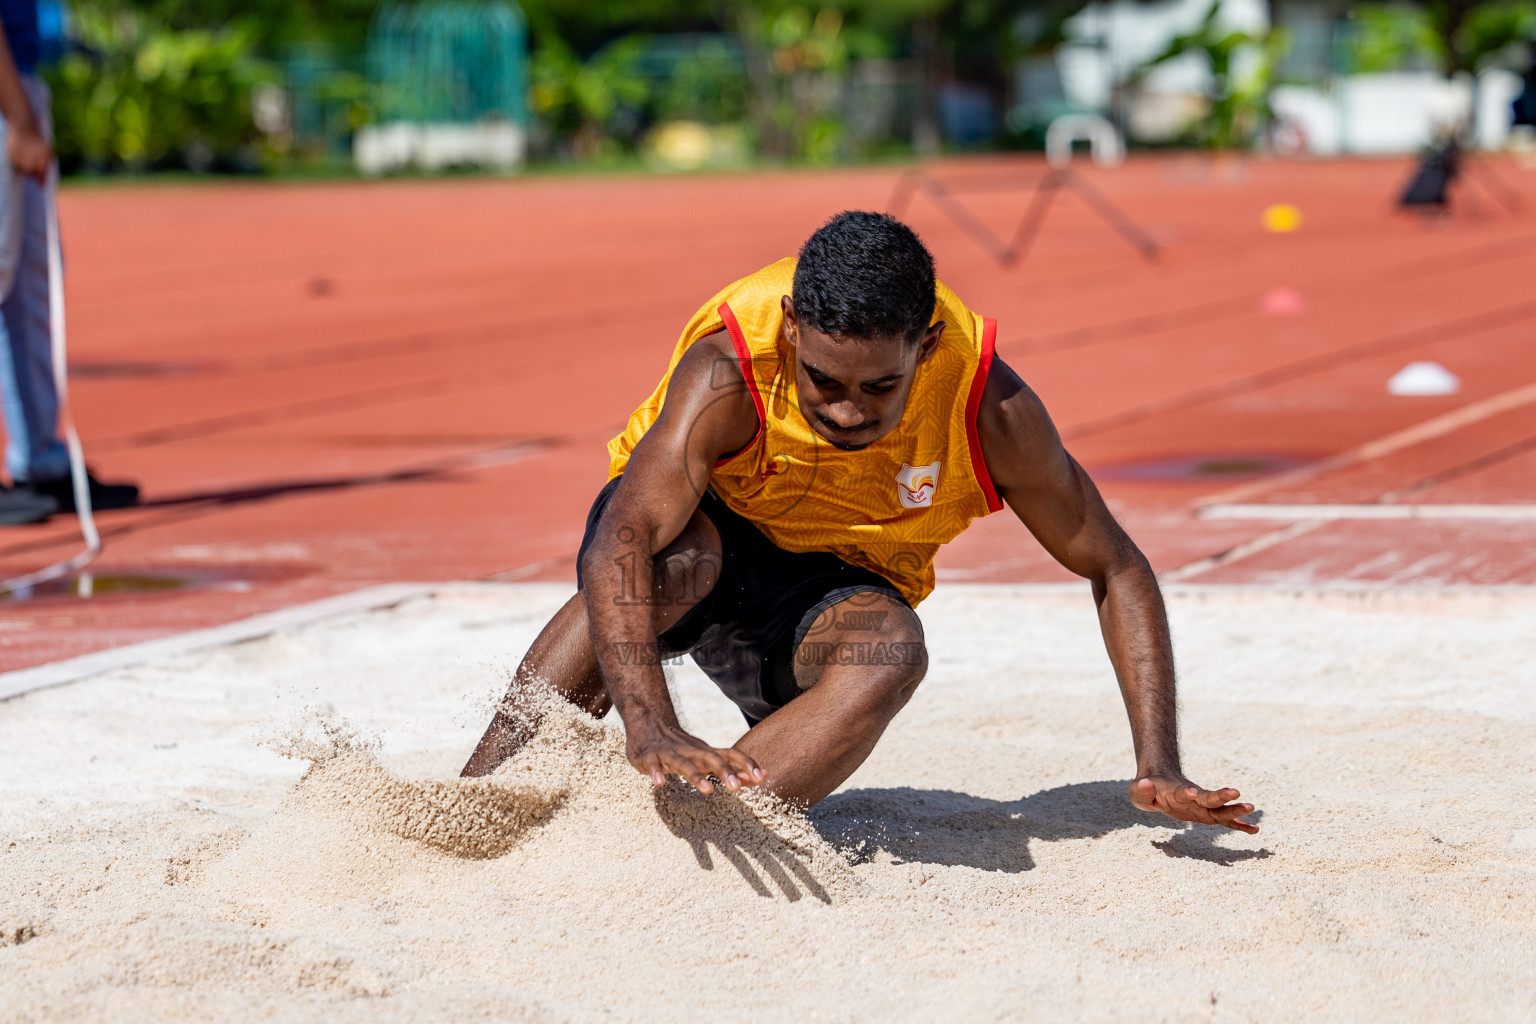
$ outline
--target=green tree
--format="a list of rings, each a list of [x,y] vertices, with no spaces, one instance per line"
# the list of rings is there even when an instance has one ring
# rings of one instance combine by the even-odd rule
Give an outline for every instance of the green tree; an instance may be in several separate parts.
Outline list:
[[[54,95],[58,151],[65,168],[82,166],[137,169],[174,164],[204,170],[216,165],[254,165],[257,138],[251,110],[251,90],[275,77],[272,67],[254,57],[252,35],[244,25],[174,32],[115,6],[80,3],[74,7],[76,30],[89,52],[71,53],[47,73]]]
[[[138,13],[154,23],[171,30],[207,30],[242,23],[254,44],[272,56],[281,56],[286,47],[296,42],[328,42],[345,51],[359,50],[363,46],[370,23],[382,0],[113,0],[109,7]]]
[[[531,63],[531,108],[558,134],[571,134],[574,153],[580,157],[600,156],[612,146],[611,120],[621,108],[638,109],[646,100],[650,90],[649,83],[637,73],[637,62],[645,45],[642,37],[628,36],[612,42],[583,62],[559,37],[549,34],[539,43]]]
[[[1353,11],[1346,69],[1351,72],[1376,73],[1396,70],[1418,57],[1438,61],[1439,39],[1423,10],[1398,5],[1366,4]]]
[[[849,28],[841,11],[828,6],[813,13],[801,5],[791,5],[772,9],[743,9],[737,13],[736,26],[747,55],[747,71],[752,93],[750,106],[761,152],[772,158],[802,158],[822,164],[836,159],[842,154],[843,128],[837,109],[850,61],[859,52],[871,52],[875,44],[869,37]]]
[[[537,39],[553,33],[578,53],[591,54],[613,41],[627,35],[721,30],[727,25],[715,0],[518,0]],[[754,0],[725,0],[726,4],[747,3],[754,6]]]
[[[1418,0],[1437,43],[1436,49],[1442,71],[1448,77],[1460,72],[1476,72],[1485,68],[1494,57],[1514,45],[1536,37],[1536,5],[1527,0]]]
[[[1449,78],[1460,72],[1478,72],[1503,63],[1515,63],[1522,43],[1536,38],[1536,0],[1417,0],[1411,3],[1362,5],[1355,13],[1356,38],[1353,49],[1354,67],[1361,71],[1388,70],[1418,55],[1432,62]]]
[[[1263,124],[1273,117],[1267,101],[1273,69],[1284,46],[1283,33],[1272,29],[1261,36],[1244,31],[1225,28],[1218,23],[1221,1],[1214,0],[1196,28],[1173,38],[1161,52],[1142,65],[1133,77],[1133,82],[1140,80],[1152,69],[1190,54],[1198,54],[1205,59],[1211,76],[1210,105],[1206,114],[1191,128],[1195,141],[1204,148],[1230,148],[1250,144]],[[1253,74],[1241,80],[1234,73],[1233,60],[1242,50],[1260,48],[1262,57]]]

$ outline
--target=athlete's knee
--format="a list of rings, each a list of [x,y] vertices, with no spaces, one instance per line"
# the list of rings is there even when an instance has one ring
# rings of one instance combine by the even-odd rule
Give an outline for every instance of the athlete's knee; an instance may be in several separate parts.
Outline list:
[[[815,685],[825,671],[831,670],[848,677],[866,696],[883,705],[893,705],[896,711],[910,699],[927,672],[928,657],[921,624],[913,613],[904,609],[901,615],[885,613],[879,627],[842,629],[823,639],[810,636],[801,644],[797,655],[803,684]]]
[[[881,639],[885,646],[883,681],[891,698],[903,705],[909,701],[926,675],[929,661],[922,630],[913,617],[914,622],[904,623],[891,631]]]
[[[810,625],[797,648],[797,679],[803,689],[814,685],[825,670],[856,668],[856,675],[874,685],[906,698],[926,674],[928,659],[921,621],[909,607],[890,594],[867,590],[823,610]]]

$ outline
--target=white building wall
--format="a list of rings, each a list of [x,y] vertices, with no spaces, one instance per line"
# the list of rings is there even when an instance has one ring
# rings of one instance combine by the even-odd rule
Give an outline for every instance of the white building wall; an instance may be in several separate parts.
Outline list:
[[[1436,72],[1426,71],[1356,75],[1339,79],[1326,86],[1280,86],[1272,96],[1277,113],[1300,128],[1306,151],[1322,155],[1343,153],[1382,154],[1413,152],[1434,141],[1439,125],[1471,112],[1477,145],[1494,149],[1504,144],[1511,122],[1510,103],[1521,87],[1519,77],[1508,71],[1491,71],[1480,76],[1474,102],[1471,82],[1448,83]],[[1196,27],[1209,7],[1209,0],[1171,0],[1158,4],[1141,4],[1123,0],[1092,4],[1069,23],[1069,43],[1058,50],[1057,60],[1066,99],[1089,107],[1107,109],[1114,83],[1164,49],[1173,37]],[[1145,81],[1146,122],[1176,117],[1207,91],[1210,74],[1198,54],[1156,69]],[[1218,17],[1221,25],[1260,34],[1268,27],[1264,0],[1223,0]]]
[[[1512,71],[1500,69],[1483,73],[1479,78],[1475,131],[1478,145],[1485,149],[1500,149],[1508,142],[1513,120],[1512,104],[1523,88],[1522,77]]]
[[[1388,154],[1412,151],[1431,143],[1436,133],[1435,109],[1444,86],[1442,75],[1427,72],[1399,72],[1355,75],[1342,79],[1334,89],[1342,123],[1343,149],[1347,152],[1365,154]]]
[[[1475,143],[1483,149],[1499,149],[1507,142],[1512,120],[1511,103],[1522,87],[1519,75],[1503,70],[1492,70],[1479,75],[1475,103],[1470,79],[1448,82],[1436,72],[1404,72],[1349,76],[1334,83],[1330,88],[1283,86],[1276,89],[1272,99],[1277,115],[1301,128],[1308,152],[1325,156],[1339,153],[1388,154],[1418,151],[1436,140],[1442,126],[1472,116]]]

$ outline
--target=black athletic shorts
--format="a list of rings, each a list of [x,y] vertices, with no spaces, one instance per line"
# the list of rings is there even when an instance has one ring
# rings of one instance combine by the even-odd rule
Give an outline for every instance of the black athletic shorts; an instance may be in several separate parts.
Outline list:
[[[723,557],[719,578],[709,593],[657,639],[662,658],[689,655],[754,725],[799,694],[793,667],[797,651],[816,618],[829,607],[860,594],[887,595],[907,606],[906,600],[886,578],[825,552],[792,553],[776,546],[748,520],[731,510],[711,489],[704,494],[699,505],[719,533]],[[600,492],[590,510],[580,551],[584,556],[621,477],[612,479]]]

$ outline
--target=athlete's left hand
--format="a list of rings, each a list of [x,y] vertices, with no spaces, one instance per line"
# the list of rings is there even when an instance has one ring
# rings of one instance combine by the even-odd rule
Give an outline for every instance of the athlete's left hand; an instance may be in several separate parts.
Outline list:
[[[1128,785],[1128,795],[1134,806],[1145,811],[1158,811],[1179,820],[1218,825],[1256,835],[1259,828],[1241,819],[1255,810],[1252,804],[1233,802],[1241,795],[1237,789],[1227,788],[1212,791],[1203,789],[1177,773],[1153,773],[1136,778]]]

